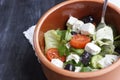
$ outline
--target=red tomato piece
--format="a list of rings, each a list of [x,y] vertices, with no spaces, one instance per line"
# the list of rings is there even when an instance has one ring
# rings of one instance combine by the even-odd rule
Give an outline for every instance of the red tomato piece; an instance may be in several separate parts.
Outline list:
[[[66,59],[66,57],[64,56],[60,56],[57,48],[51,48],[47,50],[46,55],[47,59],[51,61],[52,59],[56,58],[57,60],[57,58],[64,62]]]
[[[91,39],[89,39],[91,38],[85,35],[77,34],[75,35],[74,35],[70,41],[70,45],[75,48],[84,48],[87,43],[90,42]]]

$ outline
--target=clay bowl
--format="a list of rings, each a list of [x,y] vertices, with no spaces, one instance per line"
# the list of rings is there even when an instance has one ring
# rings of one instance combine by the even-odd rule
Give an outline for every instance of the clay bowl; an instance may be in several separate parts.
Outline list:
[[[48,30],[52,29],[56,29],[60,28],[61,29],[65,29],[65,26],[66,22],[70,15],[71,15],[79,19],[83,18],[82,17],[90,15],[93,16],[96,22],[96,24],[100,22],[101,13],[103,4],[103,0],[70,0],[63,2],[57,5],[45,13],[39,21],[36,27],[34,35],[34,45],[36,53],[37,56],[40,61],[40,62],[42,66],[42,70],[43,68],[44,73],[48,80],[120,80],[120,75],[119,77],[120,71],[120,60],[117,61],[117,62],[110,66],[106,68],[93,72],[81,72],[77,73],[68,71],[63,69],[61,69],[50,63],[50,61],[48,61],[44,54],[44,33]],[[120,32],[120,9],[119,9],[115,6],[109,3],[108,6],[105,18],[106,23],[115,27],[119,34]]]

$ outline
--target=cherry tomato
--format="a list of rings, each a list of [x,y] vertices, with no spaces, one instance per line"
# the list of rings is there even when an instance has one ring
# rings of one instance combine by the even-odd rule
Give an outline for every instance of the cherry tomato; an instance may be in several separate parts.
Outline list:
[[[84,48],[87,43],[90,42],[91,39],[89,39],[91,38],[85,35],[77,34],[75,35],[74,35],[70,41],[70,45],[75,48]]]
[[[46,55],[47,58],[49,58],[47,59],[51,61],[52,59],[57,58],[64,62],[66,58],[65,56],[60,56],[57,48],[51,48],[47,50]]]

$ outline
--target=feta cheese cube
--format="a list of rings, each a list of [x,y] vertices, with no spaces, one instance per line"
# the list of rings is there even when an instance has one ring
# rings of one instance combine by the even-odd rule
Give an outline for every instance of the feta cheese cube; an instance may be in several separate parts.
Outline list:
[[[52,58],[51,63],[60,68],[63,68],[63,62],[59,59],[53,59]]]
[[[91,23],[85,23],[87,24],[83,24],[80,28],[81,32],[81,34],[86,35],[93,35],[95,32],[95,26]]]
[[[74,32],[80,33],[80,27],[85,23],[83,22],[84,21],[78,20],[73,24],[72,29],[72,31],[76,31]]]
[[[68,28],[69,26],[71,28],[78,19],[72,16],[70,16],[66,24]]]
[[[82,67],[76,66],[75,67],[75,71],[73,72],[80,72],[81,68]]]
[[[98,54],[101,50],[101,48],[95,44],[91,42],[89,43],[87,43],[85,47],[85,50],[89,53],[93,55],[94,55]]]
[[[77,64],[79,62],[80,58],[77,54],[75,54],[71,53],[68,57],[67,55],[66,62],[67,62],[71,60],[74,60]]]
[[[103,68],[110,66],[111,64],[119,59],[119,56],[115,55],[104,55],[106,56],[102,59],[98,61],[98,63],[102,69]]]

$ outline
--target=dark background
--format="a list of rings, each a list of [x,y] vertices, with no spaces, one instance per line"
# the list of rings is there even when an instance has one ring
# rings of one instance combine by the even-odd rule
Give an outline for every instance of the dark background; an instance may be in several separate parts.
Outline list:
[[[38,61],[36,56],[35,55],[31,45],[29,44],[28,40],[24,37],[23,32],[23,31],[27,30],[30,26],[35,25],[41,16],[49,9],[53,6],[65,0],[0,0],[0,80],[47,80],[44,75],[42,71],[41,66]]]

